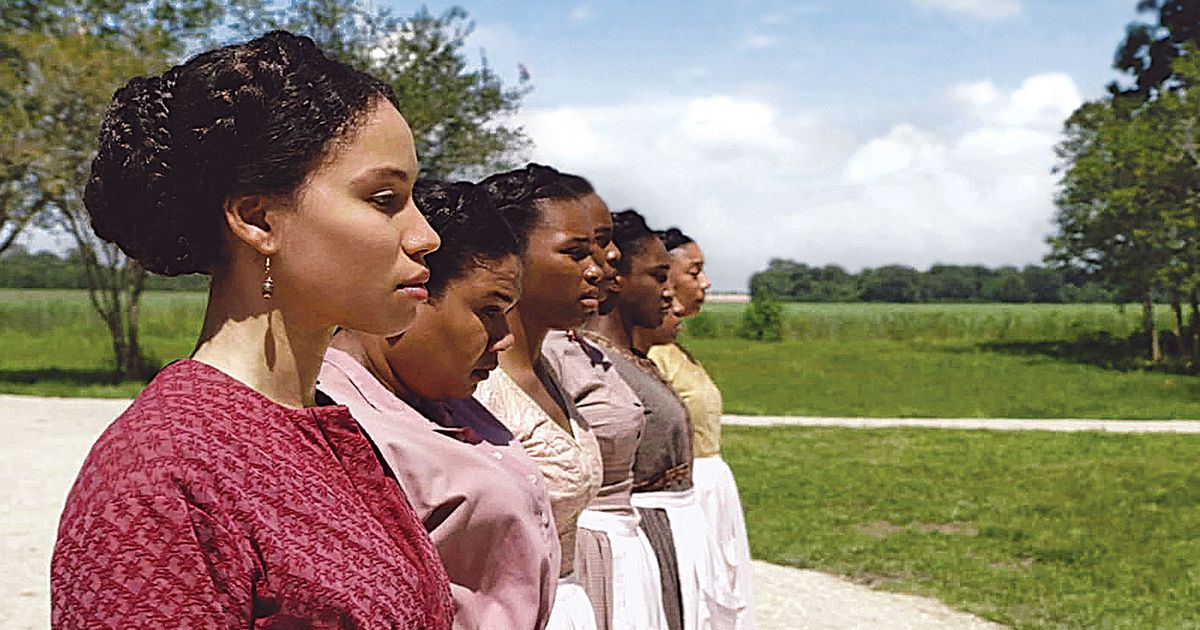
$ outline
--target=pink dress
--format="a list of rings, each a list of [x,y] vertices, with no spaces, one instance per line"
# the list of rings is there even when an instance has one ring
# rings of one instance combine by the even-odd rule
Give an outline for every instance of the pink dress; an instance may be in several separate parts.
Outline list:
[[[385,460],[434,541],[450,579],[455,608],[454,628],[544,628],[554,599],[560,561],[559,543],[546,489],[540,472],[521,446],[495,418],[473,399],[432,406],[425,412],[438,416],[434,422],[392,394],[364,367],[342,350],[328,349],[318,382],[318,390],[349,408]]]

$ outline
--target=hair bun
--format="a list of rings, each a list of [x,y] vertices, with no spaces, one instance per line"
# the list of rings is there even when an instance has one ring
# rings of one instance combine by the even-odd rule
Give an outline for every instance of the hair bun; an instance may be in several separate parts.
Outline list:
[[[223,250],[222,205],[233,194],[282,194],[296,190],[333,139],[358,120],[376,98],[397,102],[388,86],[340,62],[327,58],[311,39],[278,30],[251,41],[205,52],[157,77],[135,77],[115,93],[100,129],[98,149],[83,196],[96,235],[113,243],[149,271],[166,275],[211,272]]]

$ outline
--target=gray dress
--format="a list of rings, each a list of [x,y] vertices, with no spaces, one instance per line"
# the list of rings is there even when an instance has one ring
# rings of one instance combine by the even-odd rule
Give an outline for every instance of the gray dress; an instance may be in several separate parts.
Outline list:
[[[614,347],[603,337],[588,332],[585,337],[605,349],[616,370],[641,401],[646,413],[646,421],[633,461],[633,492],[682,491],[692,488],[692,427],[688,412],[683,403],[664,381],[652,362],[636,353]],[[682,629],[683,607],[676,550],[668,516],[665,510],[654,508],[638,508],[642,527],[656,553],[662,581],[664,610],[671,630]]]

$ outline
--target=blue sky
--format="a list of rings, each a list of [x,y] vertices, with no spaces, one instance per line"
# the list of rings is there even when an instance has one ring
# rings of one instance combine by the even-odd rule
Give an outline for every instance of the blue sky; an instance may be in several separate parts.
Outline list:
[[[515,79],[517,63],[527,66],[535,86],[519,118],[536,145],[531,157],[588,176],[614,209],[633,206],[658,226],[677,224],[703,243],[717,287],[738,289],[773,256],[855,269],[894,262],[924,267],[936,262],[1020,265],[1040,261],[1053,214],[1053,148],[1063,118],[1083,99],[1098,98],[1114,75],[1108,64],[1127,23],[1137,18],[1134,0],[835,0],[690,2],[509,2],[477,0],[463,4],[478,26],[470,44],[485,48],[491,65],[506,79]],[[412,5],[392,3],[398,13]],[[437,12],[451,3],[431,3]]]
[[[750,275],[776,256],[816,265],[839,264],[851,270],[897,262],[923,268],[935,263],[1018,265],[1041,262],[1054,213],[1054,150],[1064,118],[1084,100],[1100,97],[1115,75],[1108,66],[1128,23],[1138,18],[1135,0],[781,0],[552,2],[461,0],[476,24],[470,54],[485,49],[491,66],[506,80],[515,81],[520,63],[530,71],[534,88],[517,117],[534,143],[530,158],[588,177],[614,210],[635,207],[657,228],[678,225],[703,245],[717,289],[745,289]],[[24,240],[35,249],[62,249],[64,240],[35,230]],[[387,0],[367,0],[407,15],[418,5]],[[455,3],[434,2],[428,7],[438,13]]]

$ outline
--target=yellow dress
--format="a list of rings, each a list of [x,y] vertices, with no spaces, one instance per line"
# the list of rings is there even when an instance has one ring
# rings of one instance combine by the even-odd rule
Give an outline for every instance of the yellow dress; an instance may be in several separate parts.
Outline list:
[[[696,458],[714,457],[720,453],[721,430],[721,416],[723,412],[723,401],[720,391],[701,364],[677,344],[653,346],[647,354],[686,405],[693,423],[693,453]]]

